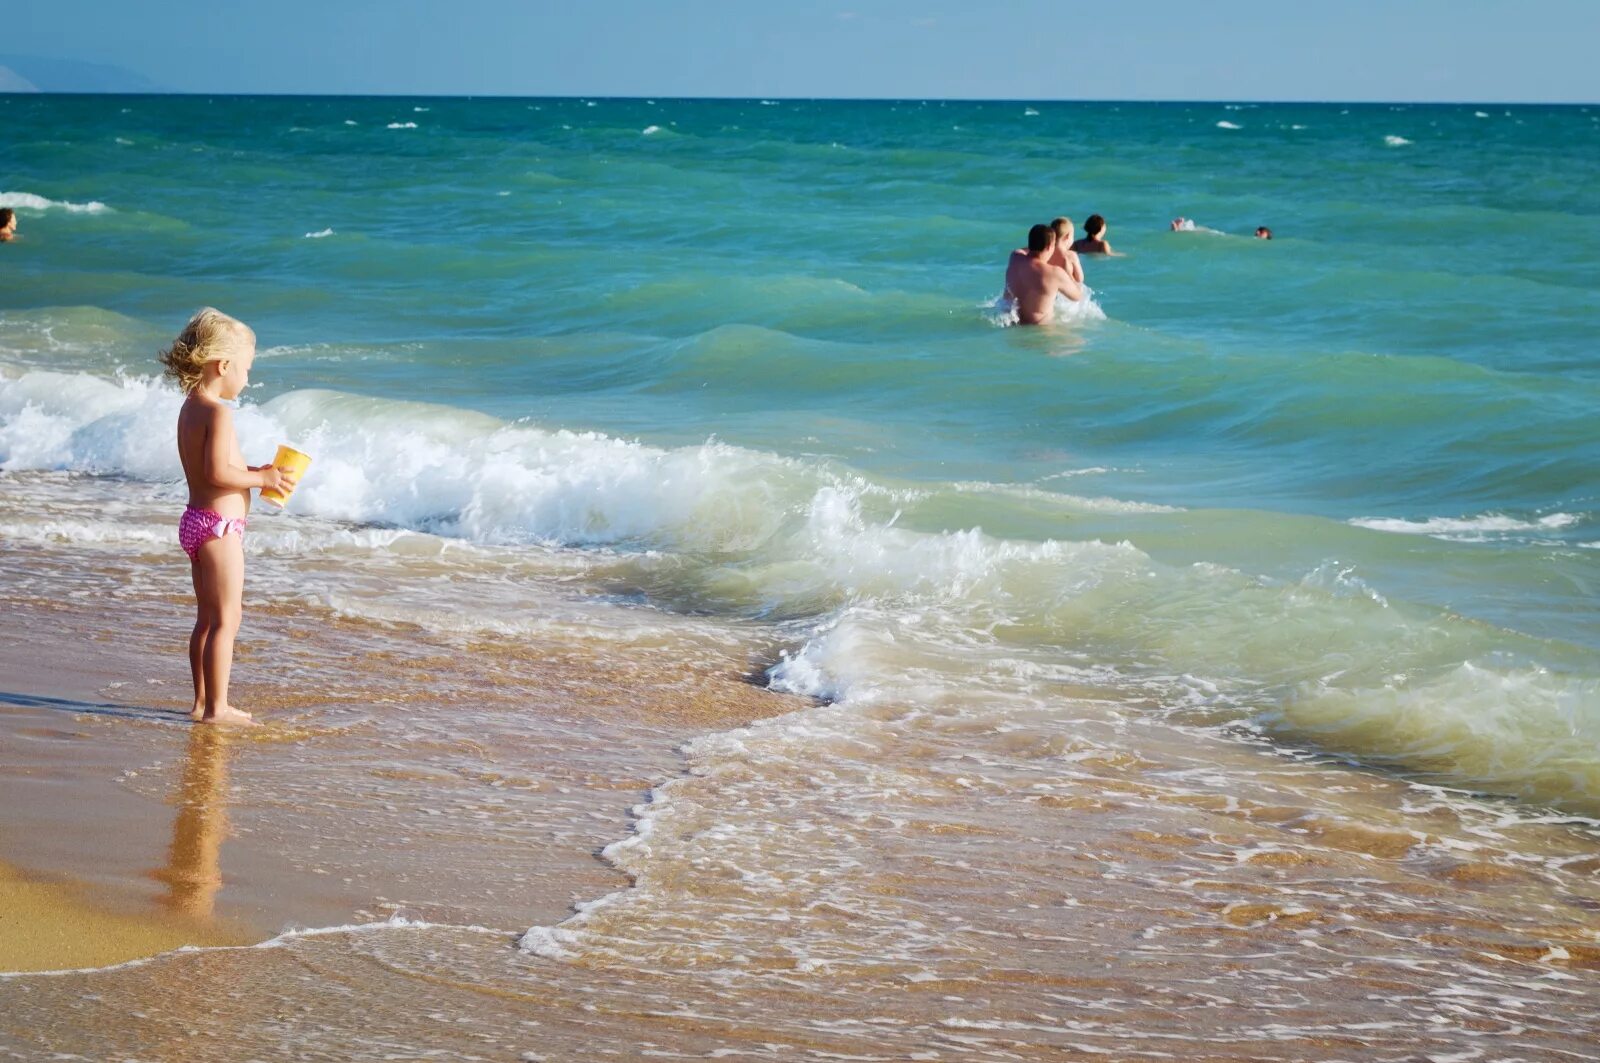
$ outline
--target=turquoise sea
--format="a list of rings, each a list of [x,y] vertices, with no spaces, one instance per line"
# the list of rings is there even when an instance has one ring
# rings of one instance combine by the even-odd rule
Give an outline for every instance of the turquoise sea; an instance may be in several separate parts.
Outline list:
[[[1019,639],[1246,682],[1274,708],[1309,684],[1382,699],[1463,683],[1440,713],[1496,713],[1516,676],[1547,689],[1520,725],[1571,725],[1571,755],[1586,759],[1584,796],[1600,798],[1600,525],[1600,299],[1590,271],[1600,256],[1600,110],[1585,107],[8,96],[4,202],[20,209],[23,240],[5,249],[0,338],[7,363],[0,450],[6,468],[65,468],[154,476],[171,454],[135,454],[78,386],[151,373],[151,356],[197,305],[218,304],[256,327],[264,354],[249,401],[350,445],[324,452],[306,503],[329,516],[505,541],[670,551],[680,562],[644,595],[661,607],[785,616],[845,608],[880,591],[822,574],[802,589],[764,583],[759,567],[810,560],[790,525],[819,521],[825,496],[844,510],[829,530],[847,538],[893,526],[930,550],[981,527],[979,554],[1088,543],[1126,551],[1154,576],[1149,599],[1105,586],[1080,616],[1060,586],[961,591],[960,571],[919,570],[908,593],[1009,614]],[[1102,319],[1033,330],[995,327],[991,310],[1007,254],[1035,220],[1102,213],[1122,257],[1087,264]],[[571,458],[498,452],[499,472],[432,452],[395,417],[433,433],[489,436],[504,424],[599,434]],[[46,402],[61,438],[43,441],[24,418],[31,398]],[[684,463],[670,488],[633,464]],[[1168,643],[1205,632],[1206,649],[1176,656]],[[1318,630],[1349,632],[1332,663]],[[1219,232],[1168,232],[1178,214]],[[1308,637],[1281,643],[1290,611]]]
[[[0,249],[0,487],[34,491],[0,534],[48,550],[90,540],[167,551],[167,526],[106,504],[62,533],[29,514],[81,494],[181,505],[170,427],[179,397],[156,379],[155,355],[199,305],[216,305],[255,327],[261,350],[239,420],[250,460],[292,440],[316,460],[288,515],[256,518],[252,550],[340,558],[315,587],[256,584],[265,600],[311,603],[354,620],[474,629],[511,643],[538,628],[552,593],[687,625],[761,634],[774,651],[751,668],[758,681],[817,701],[749,739],[714,735],[690,750],[700,776],[741,763],[741,803],[720,818],[725,832],[784,822],[800,790],[858,808],[964,769],[994,816],[1083,740],[1134,758],[1201,739],[1437,795],[1468,823],[1577,823],[1547,868],[1552,891],[1590,890],[1560,869],[1596,838],[1600,782],[1600,106],[733,100],[1,96],[0,202],[19,210],[20,239]],[[1034,222],[1102,213],[1121,257],[1084,259],[1094,306],[1043,328],[1006,327],[994,307],[1007,255]],[[645,931],[604,928],[647,901],[664,828],[606,852],[642,884],[631,900],[529,934],[524,948],[551,959],[603,951],[621,964]],[[1320,790],[1282,783],[1324,816],[1361,815]],[[408,557],[456,557],[457,575],[408,578]],[[1520,867],[1551,851],[1515,837],[1496,843]],[[778,868],[809,859],[799,844],[762,850]],[[641,821],[674,816],[670,786]],[[1219,761],[1213,790],[1247,785]],[[1055,836],[1031,826],[1012,851]]]

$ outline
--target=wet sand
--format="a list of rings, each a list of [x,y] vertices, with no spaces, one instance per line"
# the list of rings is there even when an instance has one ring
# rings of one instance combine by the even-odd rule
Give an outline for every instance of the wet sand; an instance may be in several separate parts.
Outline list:
[[[234,700],[255,710],[265,726],[241,731],[192,725],[186,716],[188,675],[182,652],[190,617],[176,566],[168,566],[166,593],[116,610],[93,608],[86,593],[46,600],[0,586],[10,620],[0,659],[0,859],[0,972],[110,965],[186,946],[259,942],[293,928],[357,924],[393,918],[515,926],[564,918],[574,902],[621,888],[628,880],[597,858],[598,849],[626,830],[627,809],[682,766],[674,747],[708,727],[725,727],[804,704],[748,685],[736,659],[718,674],[691,667],[670,674],[648,661],[551,641],[541,652],[437,638],[406,624],[388,628],[256,603],[248,615],[235,670]],[[7,560],[63,586],[77,577],[59,558],[13,548]],[[527,743],[527,713],[539,713],[538,745]],[[273,656],[294,681],[266,681]],[[474,716],[480,729],[457,727],[462,715]],[[518,842],[538,846],[534,852],[507,852]]]
[[[110,906],[109,896],[82,883],[29,879],[10,867],[0,866],[0,970],[26,972],[103,967],[188,946],[242,945],[251,939],[245,932],[215,925],[205,926],[180,917],[164,917],[148,911],[118,911]]]

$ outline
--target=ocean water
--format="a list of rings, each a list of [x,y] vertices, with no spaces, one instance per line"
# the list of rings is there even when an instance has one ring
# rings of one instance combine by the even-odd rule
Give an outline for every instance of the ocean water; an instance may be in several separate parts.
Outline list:
[[[316,457],[289,513],[253,522],[260,599],[375,625],[409,624],[519,645],[561,623],[602,644],[615,614],[762,649],[753,673],[813,707],[690,743],[687,775],[659,786],[605,853],[635,886],[519,936],[527,956],[580,969],[735,974],[852,972],[916,987],[1046,962],[992,943],[1046,941],[1032,911],[1086,905],[1110,919],[1047,940],[1198,964],[1180,931],[1128,917],[1191,903],[1212,879],[1309,862],[1319,885],[1217,904],[1221,928],[1297,928],[1246,997],[1281,994],[1320,925],[1371,921],[1371,951],[1345,944],[1358,984],[1415,976],[1420,999],[1484,974],[1469,956],[1500,945],[1420,930],[1403,947],[1378,940],[1430,881],[1467,883],[1435,903],[1461,926],[1500,925],[1530,959],[1594,964],[1592,856],[1600,810],[1600,302],[1600,107],[8,96],[0,202],[19,210],[21,239],[0,251],[0,537],[39,562],[83,549],[165,556],[182,497],[170,431],[180,397],[155,378],[155,355],[198,305],[217,305],[254,326],[262,347],[238,423],[251,461],[287,439]],[[1097,212],[1122,258],[1084,260],[1094,305],[1043,328],[1005,327],[993,308],[1007,255],[1034,222]],[[962,1013],[945,1022],[997,1059],[1027,1023]],[[1005,866],[1017,907],[986,909],[980,873]],[[1592,969],[1573,987],[1576,1030],[1600,1015]],[[1400,1045],[1436,1029],[1418,1011],[1388,1017]],[[315,580],[275,576],[270,559],[315,559]],[[934,926],[994,920],[965,946]],[[1240,1017],[1227,1031],[1256,1045],[1276,1036]],[[1368,1005],[1354,992],[1332,1010],[1356,1024]],[[1520,884],[1491,898],[1478,886],[1502,871]],[[1329,881],[1368,883],[1329,903]],[[1104,872],[1078,882],[1088,850]]]

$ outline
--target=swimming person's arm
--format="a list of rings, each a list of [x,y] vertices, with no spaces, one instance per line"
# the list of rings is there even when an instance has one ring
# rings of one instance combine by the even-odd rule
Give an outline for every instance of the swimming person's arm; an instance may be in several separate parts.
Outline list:
[[[1057,267],[1056,290],[1070,301],[1076,302],[1081,300],[1083,296],[1082,286],[1074,279],[1070,271]]]

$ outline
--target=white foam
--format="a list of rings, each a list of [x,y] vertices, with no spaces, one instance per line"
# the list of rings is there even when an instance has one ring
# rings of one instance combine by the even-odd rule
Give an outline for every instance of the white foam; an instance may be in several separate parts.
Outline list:
[[[1194,219],[1185,218],[1177,219],[1178,223],[1176,227],[1170,230],[1177,232],[1195,232],[1213,235],[1227,235],[1220,230],[1198,224]]]
[[[52,209],[61,209],[71,213],[86,213],[93,214],[109,212],[111,208],[97,200],[84,203],[52,200],[29,192],[0,192],[0,207],[37,211],[44,211]]]
[[[1238,130],[1243,128],[1242,126],[1226,120],[1216,122],[1216,128],[1228,130]]]
[[[0,469],[66,469],[102,473],[118,473],[155,481],[182,475],[173,450],[161,444],[169,443],[182,397],[174,391],[146,379],[107,380],[90,375],[32,371],[15,378],[0,380]]]
[[[948,489],[964,493],[992,493],[1060,504],[1068,508],[1086,512],[1131,514],[1136,513],[1173,513],[1184,512],[1183,508],[1153,503],[1145,503],[1105,497],[1090,497],[1065,494],[1028,486],[977,481],[948,483]],[[1106,473],[1104,467],[1064,472],[1041,478],[1045,480],[1085,475]]]
[[[334,230],[330,228],[326,228],[322,230],[314,232],[308,232],[304,234],[304,238],[309,239],[319,239],[334,235]]]
[[[642,135],[651,135],[661,131],[661,127],[658,125],[650,125],[642,130]]]
[[[267,453],[282,439],[299,438],[317,459],[316,472],[296,493],[296,511],[338,520],[375,521],[493,543],[551,541],[580,545],[662,540],[678,546],[749,546],[774,532],[788,503],[770,497],[789,480],[802,491],[815,486],[801,466],[781,458],[715,443],[667,451],[595,433],[552,432],[447,407],[400,403],[320,391],[298,391],[261,405],[245,402],[234,418],[246,454]],[[74,470],[167,481],[182,475],[171,440],[181,395],[151,378],[104,379],[93,375],[29,371],[0,382],[0,470]]]
[[[391,122],[385,127],[392,130],[405,129],[415,129],[419,127],[416,122]]]
[[[1039,116],[1040,112],[1033,108],[1030,107],[1025,109],[1024,116]]]
[[[1107,320],[1107,316],[1096,300],[1094,290],[1084,284],[1084,298],[1077,301],[1070,300],[1060,294],[1056,296],[1051,324],[1065,324],[1069,325],[1103,321]],[[988,303],[981,304],[980,308],[990,323],[1000,327],[1009,327],[1019,323],[1014,302],[1005,298],[1003,294]]]
[[[1579,523],[1582,518],[1577,515],[1560,512],[1533,519],[1518,518],[1492,512],[1476,516],[1460,518],[1432,517],[1421,520],[1367,517],[1350,519],[1347,523],[1372,530],[1397,534],[1426,535],[1438,538],[1466,541],[1481,541],[1488,537],[1513,533],[1553,532]]]
[[[356,121],[347,119],[343,121],[345,126],[355,126],[359,124]]]
[[[665,448],[593,433],[554,431],[448,407],[316,391],[296,391],[240,408],[235,418],[245,456],[269,455],[280,440],[299,440],[316,461],[294,498],[295,515],[322,518],[301,542],[357,552],[422,549],[396,528],[495,547],[550,543],[619,559],[702,602],[709,597],[758,614],[814,618],[770,678],[781,689],[867,705],[886,695],[910,706],[973,692],[975,675],[989,694],[1003,686],[1028,696],[1035,669],[1063,670],[1063,647],[1124,671],[1154,668],[1152,703],[1165,707],[1200,704],[1241,717],[1269,705],[1282,726],[1337,748],[1442,761],[1438,770],[1502,782],[1531,779],[1555,793],[1562,780],[1600,795],[1596,678],[1581,668],[1560,674],[1470,664],[1503,653],[1538,659],[1542,643],[1383,600],[1352,566],[1326,565],[1301,582],[1273,583],[1215,565],[1162,565],[1127,542],[999,539],[975,527],[937,533],[900,525],[896,511],[931,500],[930,511],[949,510],[949,491],[1015,493],[1071,511],[1161,514],[1163,507],[981,483],[892,488],[834,466],[716,443]],[[167,483],[182,477],[171,435],[182,397],[153,380],[26,370],[0,373],[0,469],[92,472]],[[1378,524],[1378,530],[1418,534],[1549,533],[1581,520],[1559,513],[1525,519],[1498,514]],[[997,672],[995,652],[1027,661]],[[295,548],[287,524],[273,550]],[[29,536],[74,533],[39,525]],[[1563,771],[1531,774],[1560,760]]]
[[[1488,113],[1481,111],[1475,111],[1474,113],[1475,117],[1482,119],[1491,117]]]
[[[399,930],[415,931],[446,930],[509,937],[511,932],[474,925],[443,924],[409,919],[397,913],[380,922],[312,928],[292,928],[264,941],[251,945],[185,946],[168,952],[101,967],[10,972],[0,970],[0,980],[17,980],[104,973],[141,967],[172,959],[209,953],[275,949],[284,947],[298,939]]]
[[[1094,466],[1085,468],[1064,470],[1059,472],[1041,476],[1037,482],[1046,482],[1052,480],[1070,478],[1081,476],[1103,475],[1115,471],[1121,471],[1102,466]]]
[[[1392,147],[1409,145],[1414,142],[1404,137],[1390,134],[1384,137],[1385,144]]]

